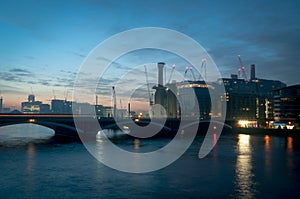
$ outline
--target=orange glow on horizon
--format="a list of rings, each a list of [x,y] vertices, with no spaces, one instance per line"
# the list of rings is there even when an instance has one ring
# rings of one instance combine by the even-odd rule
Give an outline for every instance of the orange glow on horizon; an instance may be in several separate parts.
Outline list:
[[[9,93],[3,94],[2,92],[3,103],[3,107],[6,108],[10,108],[10,111],[17,110],[21,110],[21,103],[23,102],[27,102],[28,95],[13,94]],[[139,100],[134,100],[130,101],[131,105],[131,110],[133,111],[137,111],[141,110],[144,111],[148,111],[149,109],[149,104],[147,101],[143,101]],[[51,100],[55,98],[53,96],[49,98],[48,96],[39,95],[35,95],[36,99],[34,100],[39,101],[40,101],[44,104],[49,104],[51,107]],[[97,104],[100,104],[104,106],[112,106],[112,104],[110,100],[111,98],[106,96],[105,98],[109,98],[110,99],[102,102],[101,101]],[[125,103],[121,108],[118,103],[117,107],[118,109],[122,109],[122,108],[127,109],[127,103]],[[64,100],[64,98],[62,97],[56,97],[56,99],[60,100]],[[95,102],[86,102],[92,104],[90,105],[95,105]],[[70,101],[73,101],[71,97],[66,100]],[[104,99],[104,98],[105,97],[101,98]]]

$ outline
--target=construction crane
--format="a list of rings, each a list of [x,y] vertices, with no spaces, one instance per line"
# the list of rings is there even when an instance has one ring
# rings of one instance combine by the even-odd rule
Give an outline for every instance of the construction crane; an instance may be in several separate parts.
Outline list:
[[[186,80],[186,75],[189,69],[188,65],[187,67],[186,65],[184,76],[184,80]]]
[[[189,67],[189,71],[190,70],[193,77],[194,81],[196,81],[195,75],[192,69],[192,67]]]
[[[174,64],[173,63],[172,68],[168,82],[168,85],[170,83],[172,76],[176,67],[176,64]]]
[[[241,68],[238,68],[238,76],[240,79],[241,73]]]
[[[186,69],[184,75],[184,80],[188,80],[186,78],[188,70],[189,71],[191,71],[192,76],[195,82],[196,80],[195,75],[192,69],[192,67],[186,66]]]
[[[122,103],[122,99],[121,98],[119,104],[120,102],[120,108],[123,109],[124,108]]]
[[[112,90],[113,100],[113,117],[116,118],[117,117],[116,114],[116,95],[115,88],[116,87],[112,86]]]
[[[243,78],[247,81],[247,77],[245,72],[245,68],[240,55],[238,55],[238,58],[241,65],[241,68],[237,70],[240,70],[242,73]],[[239,76],[240,76],[240,72],[238,71],[239,72]]]
[[[203,58],[202,61],[201,70],[201,72],[202,74],[204,70],[204,80],[208,79],[207,78],[206,64],[206,58]]]
[[[65,95],[65,101],[67,101],[68,96],[69,92],[68,88],[67,87],[64,93]]]
[[[146,65],[144,65],[145,71],[146,81],[148,93],[149,102],[150,108],[153,104],[153,102],[151,97],[150,88],[148,77],[148,74]]]
[[[55,100],[56,98],[54,88],[52,91],[53,95],[53,99]]]

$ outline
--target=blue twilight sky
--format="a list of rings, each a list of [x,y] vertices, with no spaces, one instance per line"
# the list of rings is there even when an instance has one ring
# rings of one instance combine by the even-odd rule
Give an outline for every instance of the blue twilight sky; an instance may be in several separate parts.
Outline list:
[[[151,27],[160,27],[172,29],[183,33],[193,38],[205,48],[214,60],[224,77],[229,77],[231,73],[236,73],[239,63],[237,55],[240,54],[246,67],[246,71],[249,77],[249,64],[256,64],[256,75],[260,78],[280,80],[290,85],[299,83],[300,30],[300,1],[253,1],[173,1],[156,0],[148,1],[135,0],[119,1],[114,0],[50,1],[36,1],[0,0],[0,88],[4,101],[4,105],[18,107],[21,101],[25,100],[32,89],[37,99],[48,103],[53,97],[62,98],[71,92],[73,83],[81,64],[92,49],[106,39],[115,34],[132,28]],[[119,67],[128,67],[121,63]]]

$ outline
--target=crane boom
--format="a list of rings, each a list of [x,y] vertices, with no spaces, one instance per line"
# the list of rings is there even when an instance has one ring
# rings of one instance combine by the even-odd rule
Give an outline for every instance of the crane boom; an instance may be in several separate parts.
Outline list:
[[[189,69],[188,65],[187,67],[186,65],[184,76],[184,80],[186,80],[186,76],[187,72]]]
[[[190,67],[189,70],[191,71],[194,81],[196,81],[195,75],[192,69],[192,67]]]
[[[53,99],[55,100],[56,98],[54,88],[52,91],[53,95]]]
[[[176,64],[174,64],[173,63],[172,68],[168,82],[168,85],[170,83],[172,76],[176,67]]]
[[[201,77],[202,76],[202,78],[204,78],[205,81],[207,77],[206,64],[206,58],[203,58],[202,60],[201,69],[201,74],[200,73],[199,79],[201,79]],[[202,73],[204,73],[204,75],[204,76],[201,75],[203,75]]]
[[[241,68],[238,68],[238,76],[240,79],[241,75]]]
[[[65,96],[65,100],[66,102],[68,97],[69,91],[66,87]]]
[[[238,55],[238,58],[241,65],[241,71],[243,76],[246,81],[247,81],[247,77],[245,72],[245,68],[240,55]]]

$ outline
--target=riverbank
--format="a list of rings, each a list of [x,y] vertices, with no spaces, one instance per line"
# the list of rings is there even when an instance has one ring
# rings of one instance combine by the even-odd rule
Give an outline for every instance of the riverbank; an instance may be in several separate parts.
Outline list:
[[[240,133],[254,135],[268,135],[272,136],[289,137],[299,137],[300,139],[300,129],[291,130],[289,129],[283,129],[265,128],[246,128],[236,127],[231,130],[235,133]]]

